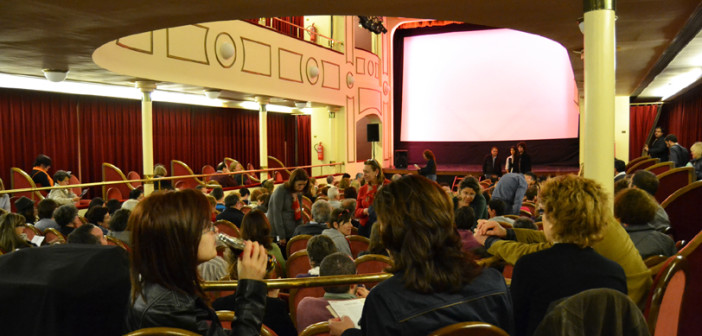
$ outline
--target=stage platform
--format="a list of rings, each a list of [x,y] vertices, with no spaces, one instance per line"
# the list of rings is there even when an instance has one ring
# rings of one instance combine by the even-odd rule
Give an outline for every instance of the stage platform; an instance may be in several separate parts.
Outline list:
[[[468,164],[464,165],[444,164],[439,164],[437,167],[437,182],[441,182],[452,183],[454,177],[458,176],[460,177],[468,175],[476,176],[476,178],[482,175],[482,165],[474,165]],[[534,165],[532,172],[537,176],[543,176],[548,177],[569,174],[577,174],[580,167],[560,166]],[[416,173],[417,171],[411,163],[407,169],[397,169],[393,166],[383,168],[386,178],[390,178],[394,174],[401,174]],[[424,164],[420,164],[422,167]]]

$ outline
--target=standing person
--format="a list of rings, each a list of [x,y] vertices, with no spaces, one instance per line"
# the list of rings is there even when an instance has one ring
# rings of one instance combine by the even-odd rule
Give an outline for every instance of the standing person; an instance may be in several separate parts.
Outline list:
[[[690,158],[689,152],[682,146],[678,144],[678,140],[676,136],[672,134],[670,134],[665,137],[665,143],[669,150],[669,158],[674,164],[674,168],[683,167],[689,162]]]
[[[662,127],[656,127],[654,134],[655,137],[651,145],[645,144],[643,149],[646,151],[651,158],[659,158],[661,163],[662,162],[668,161],[668,156],[669,152],[664,139],[664,133]]]
[[[160,164],[156,164],[153,169],[153,178],[158,180],[154,182],[154,188],[157,190],[174,190],[171,180],[164,180],[160,179],[168,175],[167,171],[164,165]]]
[[[436,181],[437,177],[437,173],[436,160],[433,152],[427,149],[423,153],[423,159],[428,162],[425,167],[421,168],[416,164],[414,165],[416,169],[418,169],[420,175],[424,176],[433,181]]]
[[[532,168],[531,158],[527,151],[526,144],[525,142],[521,142],[517,144],[517,148],[519,155],[516,161],[516,172],[520,173],[524,173],[531,172]]]
[[[695,170],[696,178],[698,180],[702,180],[702,142],[695,142],[690,148],[692,159],[689,163]]]
[[[214,311],[209,306],[207,297],[200,285],[197,265],[217,256],[215,230],[210,220],[208,202],[201,192],[191,189],[181,191],[152,194],[137,205],[129,219],[128,226],[131,230],[130,274],[132,285],[131,303],[127,313],[126,326],[128,331],[151,327],[171,327],[183,329],[205,335],[227,335]],[[265,308],[266,284],[261,281],[266,273],[267,259],[266,249],[256,243],[246,241],[244,250],[241,254],[238,266],[239,284],[236,293],[235,313],[238,318],[231,324],[235,335],[259,335]],[[176,249],[172,242],[179,242]]]
[[[496,269],[478,267],[469,254],[463,252],[461,239],[455,227],[451,200],[439,185],[417,175],[408,175],[385,187],[378,193],[375,204],[378,213],[381,237],[394,262],[390,271],[394,275],[373,288],[367,296],[359,323],[361,330],[353,328],[353,322],[347,317],[330,321],[330,334],[335,335],[426,335],[444,326],[465,321],[482,321],[498,326],[510,334],[514,332],[512,312],[512,301],[503,277]]]
[[[509,151],[510,149],[510,155],[506,160],[505,167],[505,171],[506,173],[510,173],[515,172],[514,169],[518,158],[518,154],[517,150],[515,146],[510,146]]]
[[[50,187],[54,185],[53,181],[48,172],[50,170],[52,163],[52,159],[48,156],[43,154],[39,154],[36,158],[32,169],[30,173],[31,178],[35,183],[37,187]]]
[[[288,180],[283,184],[277,187],[271,196],[268,206],[267,216],[270,222],[272,229],[272,235],[281,247],[285,247],[288,240],[292,237],[296,227],[303,223],[302,212],[302,199],[303,195],[309,188],[310,184],[308,174],[304,169],[298,168],[293,171]]]
[[[485,156],[482,169],[484,178],[489,179],[496,181],[502,174],[502,168],[503,162],[498,156],[499,151],[497,147],[493,146],[490,153]]]
[[[357,207],[354,214],[359,221],[360,226],[359,229],[358,234],[369,238],[373,223],[369,221],[369,209],[373,204],[374,199],[377,192],[380,187],[391,182],[386,179],[378,162],[372,158],[364,162],[363,174],[363,178],[366,183],[360,188],[357,198]]]

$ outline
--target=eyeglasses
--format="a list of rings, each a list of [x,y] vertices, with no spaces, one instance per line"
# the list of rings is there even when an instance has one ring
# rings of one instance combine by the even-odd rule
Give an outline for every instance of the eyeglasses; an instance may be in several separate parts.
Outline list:
[[[538,208],[537,211],[539,214],[539,215],[543,215],[544,213],[544,209],[542,208]]]

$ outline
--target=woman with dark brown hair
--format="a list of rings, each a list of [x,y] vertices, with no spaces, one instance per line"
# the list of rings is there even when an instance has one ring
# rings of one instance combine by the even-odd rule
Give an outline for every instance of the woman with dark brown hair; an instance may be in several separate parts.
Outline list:
[[[416,169],[417,168],[420,175],[424,176],[433,181],[436,181],[437,177],[437,173],[436,160],[433,152],[427,149],[423,153],[423,157],[427,163],[425,167],[421,168],[416,164],[414,165]]]
[[[277,187],[271,195],[269,202],[268,210],[266,214],[270,222],[272,230],[272,235],[281,247],[286,246],[287,240],[291,238],[296,227],[303,223],[302,212],[302,197],[308,190],[310,186],[309,176],[304,169],[298,168],[293,171],[288,180],[284,184]]]
[[[173,327],[192,331],[204,335],[227,335],[211,307],[200,285],[200,278],[196,265],[216,257],[215,230],[209,218],[209,204],[202,193],[192,188],[176,192],[156,192],[137,204],[128,221],[128,228],[131,232],[130,274],[132,286],[131,306],[128,312],[126,324],[129,331],[150,327]],[[262,280],[266,272],[267,260],[266,250],[258,244],[247,241],[238,264],[239,281],[237,291],[236,321],[231,324],[235,335],[259,335],[264,311],[266,286]]]
[[[3,253],[9,253],[14,251],[19,248],[23,248],[30,247],[30,244],[21,236],[26,224],[24,216],[14,213],[8,213],[0,215],[0,251]]]
[[[244,216],[241,226],[241,235],[242,239],[258,242],[261,246],[265,247],[269,254],[275,257],[283,270],[285,271],[286,261],[283,257],[280,247],[276,244],[272,244],[271,229],[270,223],[263,212],[259,210],[253,210]]]
[[[360,189],[357,198],[357,207],[354,213],[360,224],[358,234],[366,237],[370,236],[371,227],[374,223],[369,221],[369,209],[373,203],[376,193],[381,186],[391,182],[385,178],[382,169],[377,161],[373,159],[369,159],[364,162],[363,174],[363,178],[366,182]]]
[[[393,259],[394,265],[391,269],[393,276],[375,286],[366,299],[360,323],[361,329],[348,329],[353,325],[348,317],[330,321],[331,335],[359,335],[426,335],[444,326],[465,321],[483,321],[498,326],[509,333],[513,332],[512,303],[504,278],[498,271],[489,268],[482,270],[462,248],[461,239],[454,226],[454,215],[452,202],[439,185],[417,175],[408,175],[386,186],[378,193],[375,202],[382,241]]]

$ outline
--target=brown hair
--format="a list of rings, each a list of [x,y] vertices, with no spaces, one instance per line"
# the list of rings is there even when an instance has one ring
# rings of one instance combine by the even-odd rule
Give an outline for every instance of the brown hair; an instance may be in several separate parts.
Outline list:
[[[427,149],[428,150],[424,150],[423,155],[424,157],[429,159],[430,160],[434,160],[435,164],[436,163],[436,159],[434,154],[431,150]]]
[[[603,230],[609,222],[615,220],[608,206],[608,197],[599,184],[593,180],[573,175],[563,175],[548,180],[544,183],[539,196],[539,202],[544,212],[544,218],[553,224],[551,235],[554,240],[563,243],[571,243],[583,247],[590,246],[603,238]]]
[[[196,295],[207,301],[200,284],[197,268],[198,262],[197,257],[199,244],[204,230],[211,226],[210,217],[210,206],[205,196],[200,192],[193,189],[187,189],[176,192],[155,192],[137,204],[128,221],[128,228],[131,232],[130,274],[132,286],[132,300],[135,301],[138,295],[142,295],[145,283],[155,283],[172,290],[190,295]]]
[[[27,247],[30,245],[15,233],[15,228],[26,225],[26,221],[24,216],[14,213],[7,213],[0,216],[0,249],[4,253],[9,253],[18,248]]]
[[[241,235],[242,239],[247,240],[255,241],[264,246],[268,250],[272,249],[271,227],[267,218],[263,212],[259,210],[253,210],[244,216],[241,225]]]
[[[423,177],[416,175],[408,175],[380,189],[375,198],[375,204],[383,244],[390,252],[394,262],[391,272],[402,272],[404,285],[408,289],[422,293],[457,291],[479,274],[481,270],[467,253],[462,250],[462,243],[454,224],[453,203],[439,185]]]
[[[364,162],[364,165],[370,166],[372,170],[373,171],[377,171],[378,173],[376,176],[376,184],[382,185],[385,179],[385,177],[382,169],[379,163],[374,159],[369,159]]]
[[[306,194],[310,188],[310,179],[306,171],[301,168],[296,168],[290,175],[289,179],[284,183],[284,187],[290,192],[293,193],[295,192],[294,188],[295,182],[302,181],[306,182],[305,188],[301,192],[302,194]]]
[[[654,219],[656,213],[658,208],[657,204],[651,196],[646,192],[640,189],[634,188],[628,188],[617,194],[614,203],[614,216],[620,220],[622,224],[635,225],[645,225]]]

